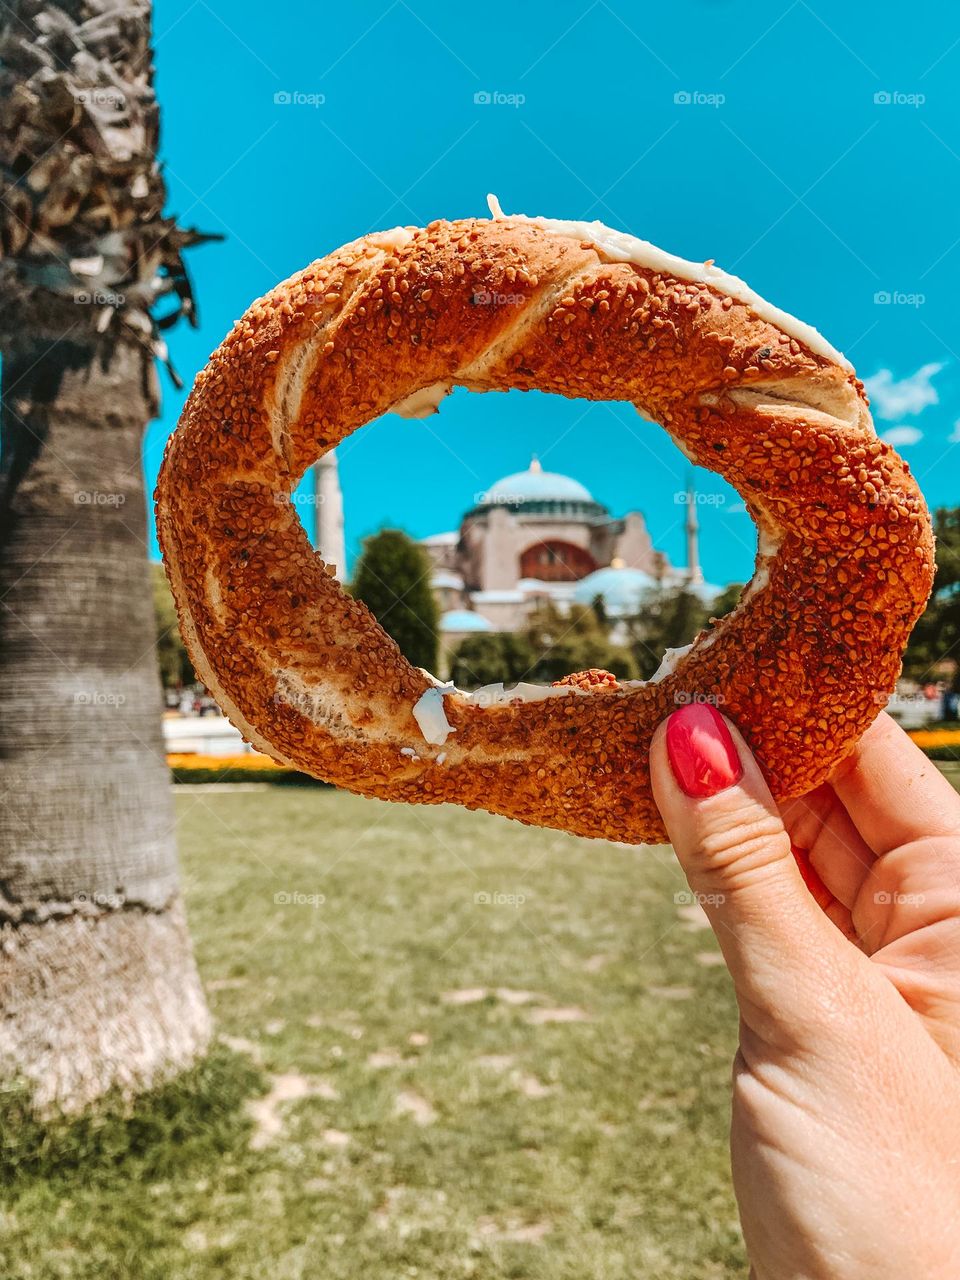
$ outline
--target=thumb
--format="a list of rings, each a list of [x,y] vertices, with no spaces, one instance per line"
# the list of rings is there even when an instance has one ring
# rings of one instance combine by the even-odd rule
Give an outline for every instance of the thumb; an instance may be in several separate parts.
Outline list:
[[[825,995],[833,991],[857,953],[825,916],[809,892],[792,853],[790,840],[757,762],[736,728],[710,705],[701,703],[683,706],[658,727],[651,746],[650,767],[654,797],[690,887],[706,911],[732,976],[743,1019],[758,1032],[814,1017],[822,1021]]]

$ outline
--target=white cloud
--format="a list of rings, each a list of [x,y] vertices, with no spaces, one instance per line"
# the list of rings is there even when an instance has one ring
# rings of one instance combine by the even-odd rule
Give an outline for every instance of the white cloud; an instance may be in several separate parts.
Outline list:
[[[914,427],[904,425],[891,428],[882,433],[881,438],[887,443],[895,447],[904,447],[917,444],[923,437],[923,432]]]
[[[952,432],[947,441],[952,444],[960,444],[960,420],[957,420],[954,425]]]
[[[924,365],[913,374],[898,380],[894,378],[891,369],[882,369],[876,374],[865,380],[865,386],[877,416],[889,420],[919,413],[926,408],[939,402],[939,396],[932,384],[933,377],[943,369],[944,365],[938,362],[932,362]]]

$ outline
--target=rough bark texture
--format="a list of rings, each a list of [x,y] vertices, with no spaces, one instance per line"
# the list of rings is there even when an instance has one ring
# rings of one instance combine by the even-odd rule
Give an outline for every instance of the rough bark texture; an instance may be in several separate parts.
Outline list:
[[[151,594],[145,550],[146,518],[139,446],[152,403],[152,362],[136,344],[27,340],[3,353],[0,533],[0,1008],[3,1014],[0,1074],[30,1079],[39,1104],[78,1107],[114,1084],[128,1091],[145,1087],[192,1059],[208,1042],[209,1022],[179,903],[171,799],[162,743]]]
[[[135,1094],[193,1061],[208,1039],[209,1019],[193,962],[182,904],[174,897],[163,912],[117,911],[3,928],[4,955],[0,967],[0,996],[5,1028],[0,1047],[0,1075],[7,1080],[19,1078],[29,1083],[37,1109],[75,1111],[113,1088],[127,1095]]]
[[[113,1086],[135,1093],[190,1061],[207,1043],[210,1027],[179,900],[169,779],[163,755],[140,448],[144,426],[157,409],[153,357],[167,358],[161,332],[181,318],[197,322],[182,250],[207,238],[163,215],[167,192],[158,160],[159,114],[153,83],[150,0],[11,0],[0,4],[0,316],[2,371],[0,433],[0,1081],[25,1076],[40,1106],[78,1108]]]

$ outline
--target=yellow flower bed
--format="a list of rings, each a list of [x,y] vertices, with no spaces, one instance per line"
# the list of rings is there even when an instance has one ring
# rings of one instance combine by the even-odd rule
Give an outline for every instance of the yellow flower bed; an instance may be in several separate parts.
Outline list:
[[[915,743],[923,749],[942,747],[960,747],[960,726],[956,729],[946,729],[916,730],[910,731],[909,735]]]
[[[259,752],[252,751],[222,756],[202,753],[170,752],[166,757],[172,780],[178,784],[203,783],[260,782],[281,785],[310,786],[327,786],[323,782],[290,766],[282,764]]]
[[[167,763],[172,771],[197,771],[203,773],[267,772],[274,771],[279,775],[295,776],[297,772],[265,755],[255,751],[246,753],[224,756],[196,753],[167,753]],[[909,736],[922,750],[949,749],[960,749],[960,727],[909,731]],[[949,754],[934,757],[940,759],[954,758]]]
[[[257,770],[270,769],[282,770],[288,767],[280,764],[269,757],[257,752],[250,752],[236,755],[225,756],[196,753],[168,753],[167,758],[168,765],[173,769],[253,769]]]

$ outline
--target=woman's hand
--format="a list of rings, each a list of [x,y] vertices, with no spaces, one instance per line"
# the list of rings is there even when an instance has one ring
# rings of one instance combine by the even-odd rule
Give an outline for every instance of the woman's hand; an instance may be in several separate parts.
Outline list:
[[[958,1280],[960,1276],[960,797],[893,721],[883,714],[826,786],[778,809],[740,733],[708,705],[690,705],[673,714],[655,736],[651,760],[655,796],[685,874],[708,915],[732,976],[740,1012],[740,1046],[734,1068],[732,1165],[744,1236],[756,1280]]]

